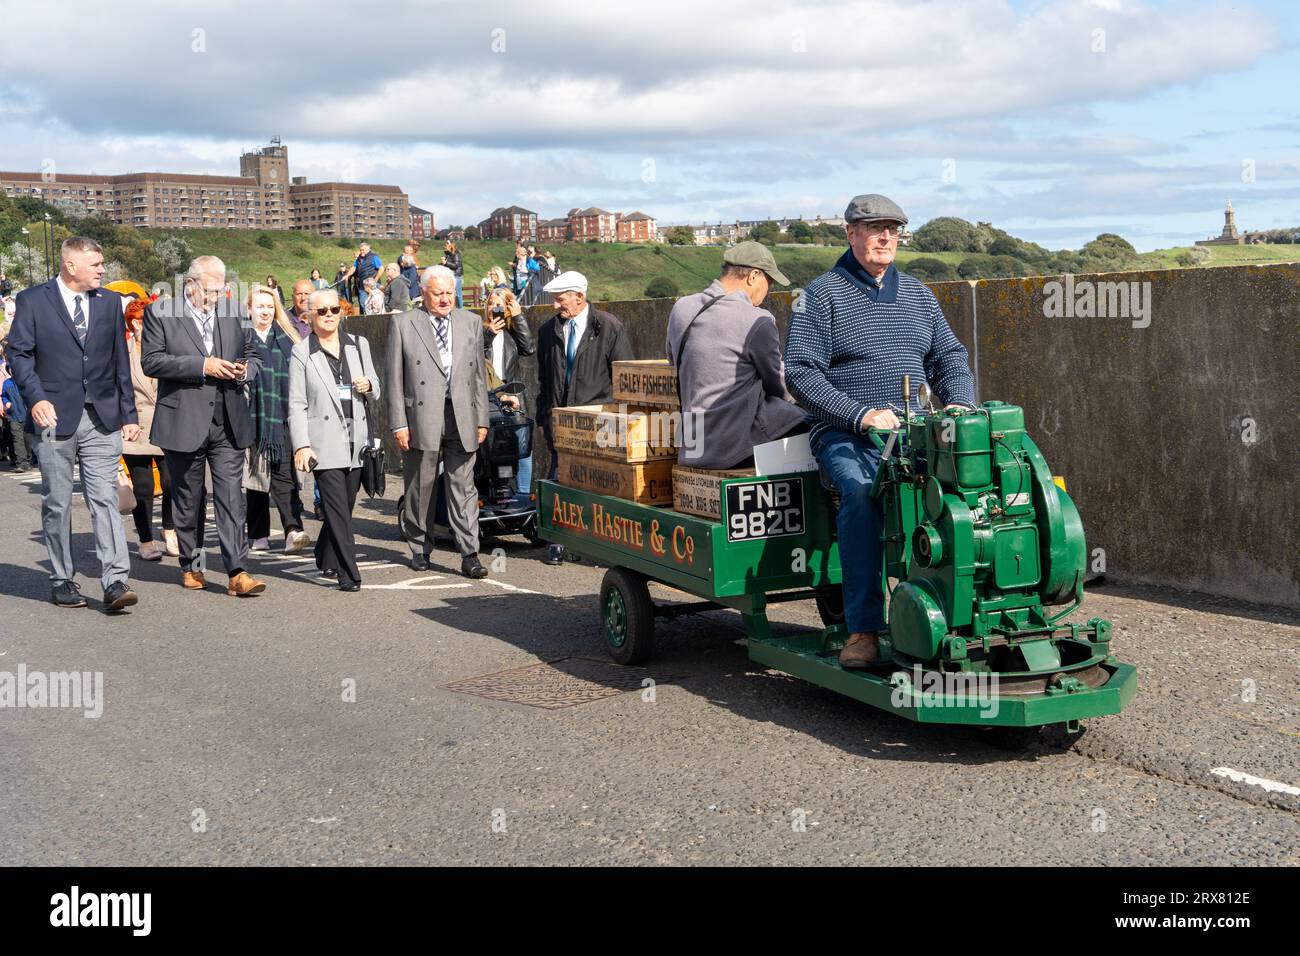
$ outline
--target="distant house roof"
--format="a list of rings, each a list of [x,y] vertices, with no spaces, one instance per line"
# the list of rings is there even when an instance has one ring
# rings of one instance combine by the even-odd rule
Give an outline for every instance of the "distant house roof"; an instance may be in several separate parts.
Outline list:
[[[431,211],[415,205],[411,204],[409,208],[412,215],[433,215]]]
[[[624,220],[653,220],[653,217],[638,211],[636,211],[623,217]]]
[[[516,214],[536,216],[536,212],[529,210],[517,205],[512,205],[507,207],[499,207],[492,212],[491,216],[495,217],[501,214]]]
[[[551,219],[539,221],[539,227],[545,227],[563,228],[568,226],[568,220],[564,218],[554,218],[556,219]]]
[[[600,215],[613,215],[609,211],[596,207],[588,207],[590,208],[580,210],[575,213],[570,213],[570,215],[579,218]]]

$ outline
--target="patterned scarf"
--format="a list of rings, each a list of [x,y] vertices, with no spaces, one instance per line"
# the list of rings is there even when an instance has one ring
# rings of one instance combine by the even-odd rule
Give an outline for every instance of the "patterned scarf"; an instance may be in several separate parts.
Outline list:
[[[257,378],[253,380],[250,398],[250,408],[254,422],[257,452],[273,464],[283,461],[286,453],[285,432],[288,414],[289,369],[282,343],[292,344],[290,338],[278,325],[272,324],[265,342],[254,331],[253,340],[262,361],[262,368]]]

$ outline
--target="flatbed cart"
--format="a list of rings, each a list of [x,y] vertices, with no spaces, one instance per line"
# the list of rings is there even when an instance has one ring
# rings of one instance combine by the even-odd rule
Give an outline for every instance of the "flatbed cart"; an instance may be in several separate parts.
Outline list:
[[[907,427],[875,436],[884,454],[873,494],[885,497],[885,575],[898,581],[891,594],[888,626],[880,634],[880,663],[865,670],[841,668],[837,655],[846,640],[834,498],[816,471],[721,480],[719,521],[542,481],[538,491],[540,537],[608,567],[600,591],[600,614],[607,650],[618,664],[644,664],[653,653],[655,619],[728,607],[741,612],[752,660],[918,722],[1000,728],[995,744],[1025,746],[1047,724],[1077,731],[1083,719],[1119,713],[1136,691],[1136,670],[1109,654],[1110,622],[1061,623],[1083,598],[1083,529],[1071,500],[1052,478],[1012,407],[992,401],[958,420],[960,439],[940,448],[930,441],[962,414],[948,411],[910,420]],[[824,628],[791,636],[773,636],[767,617],[769,604],[815,599]],[[656,607],[646,586],[653,580],[700,599],[693,603]],[[1049,615],[1043,605],[1071,602],[1065,612]],[[985,461],[972,451],[983,443]]]

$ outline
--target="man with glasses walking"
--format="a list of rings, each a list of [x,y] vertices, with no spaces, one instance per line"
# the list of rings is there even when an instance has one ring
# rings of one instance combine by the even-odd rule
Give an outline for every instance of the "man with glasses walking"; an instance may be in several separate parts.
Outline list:
[[[259,375],[262,364],[255,344],[241,326],[238,300],[227,296],[224,262],[214,256],[199,256],[191,264],[185,278],[184,295],[154,302],[146,312],[142,332],[142,370],[159,381],[151,441],[163,449],[172,480],[173,514],[179,546],[183,588],[202,591],[206,587],[202,542],[196,538],[204,499],[204,471],[210,469],[216,523],[230,596],[247,597],[262,593],[266,585],[247,574],[246,499],[242,486],[246,449],[254,442],[255,430],[243,385]]]

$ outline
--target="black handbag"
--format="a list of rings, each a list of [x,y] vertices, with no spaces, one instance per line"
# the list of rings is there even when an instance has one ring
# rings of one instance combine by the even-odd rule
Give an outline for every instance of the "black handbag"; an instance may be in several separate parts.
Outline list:
[[[362,449],[360,458],[361,476],[361,484],[370,498],[383,497],[386,489],[385,453],[382,445],[376,447],[374,443],[369,443]]]

